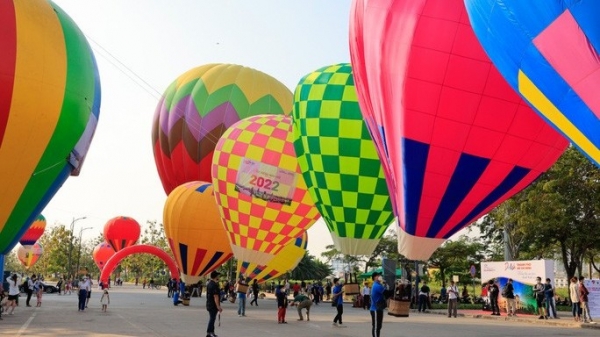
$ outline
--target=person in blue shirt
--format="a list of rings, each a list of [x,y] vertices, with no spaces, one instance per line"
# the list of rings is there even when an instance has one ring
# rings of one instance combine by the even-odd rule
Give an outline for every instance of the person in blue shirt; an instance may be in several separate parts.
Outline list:
[[[344,327],[342,322],[343,308],[343,292],[344,294],[343,288],[340,282],[338,277],[333,279],[335,285],[332,291],[333,295],[332,300],[335,305],[337,310],[337,314],[334,319],[332,325],[335,327]]]
[[[181,302],[183,301],[179,300],[179,292],[175,291],[177,292],[174,292],[172,296],[173,303],[176,307],[179,304],[183,303]]]
[[[372,337],[380,337],[380,332],[382,327],[383,315],[383,309],[378,309],[376,304],[380,301],[385,301],[384,294],[385,289],[382,283],[382,275],[378,272],[374,272],[372,275],[373,283],[371,291],[371,300],[370,313],[372,321]]]

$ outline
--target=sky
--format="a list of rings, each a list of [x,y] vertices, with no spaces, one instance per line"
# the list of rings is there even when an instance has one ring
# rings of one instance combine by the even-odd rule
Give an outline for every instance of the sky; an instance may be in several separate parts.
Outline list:
[[[102,98],[99,123],[80,175],[69,178],[42,212],[50,228],[59,224],[69,226],[74,218],[87,217],[75,223],[75,235],[83,228],[91,228],[83,232],[84,241],[98,236],[109,219],[118,216],[131,216],[144,226],[147,220],[162,223],[162,212],[166,196],[157,173],[152,150],[151,135],[152,118],[160,97],[169,84],[188,69],[209,63],[233,63],[257,69],[278,79],[292,91],[303,76],[323,66],[350,61],[348,45],[348,27],[351,0],[304,0],[300,1],[280,0],[221,0],[217,1],[195,0],[54,0],[75,21],[88,39],[97,58],[102,88]],[[308,249],[312,255],[320,255],[326,245],[333,244],[324,222],[319,221],[309,229]]]

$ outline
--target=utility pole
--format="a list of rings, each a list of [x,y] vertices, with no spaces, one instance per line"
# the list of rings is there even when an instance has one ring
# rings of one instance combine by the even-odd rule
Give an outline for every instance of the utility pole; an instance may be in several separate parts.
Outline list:
[[[90,229],[92,229],[92,227],[85,227],[87,228],[82,228],[80,229],[79,238],[79,244],[78,253],[77,266],[76,270],[77,274],[79,273],[80,261],[81,248],[82,244],[81,239],[82,241],[82,235],[83,231]]]
[[[70,237],[69,244],[68,265],[68,278],[70,279],[73,277],[72,260],[73,243],[74,237],[73,235],[74,231],[74,226],[77,221],[86,219],[86,215],[82,217],[78,218],[73,218],[73,219],[70,226]]]

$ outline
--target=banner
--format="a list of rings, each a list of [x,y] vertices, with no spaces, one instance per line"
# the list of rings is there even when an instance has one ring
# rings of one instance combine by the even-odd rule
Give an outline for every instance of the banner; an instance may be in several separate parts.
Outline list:
[[[589,293],[588,298],[588,304],[590,312],[591,317],[596,320],[600,317],[600,279],[592,279],[590,280],[584,279],[584,286],[588,289]]]
[[[513,281],[513,285],[517,310],[521,312],[533,313],[537,312],[537,306],[536,301],[533,295],[533,286],[537,283],[536,278],[540,277],[545,284],[546,278],[550,278],[553,286],[555,286],[554,279],[554,261],[550,260],[531,260],[527,261],[481,262],[481,275],[482,283],[486,284],[491,279],[495,280],[501,292],[510,277]],[[499,306],[501,311],[505,311],[506,305],[505,299],[500,294],[499,299]]]
[[[244,158],[241,163],[236,180],[235,190],[240,193],[246,194],[270,202],[278,203],[290,205],[295,190],[297,173],[271,165]]]

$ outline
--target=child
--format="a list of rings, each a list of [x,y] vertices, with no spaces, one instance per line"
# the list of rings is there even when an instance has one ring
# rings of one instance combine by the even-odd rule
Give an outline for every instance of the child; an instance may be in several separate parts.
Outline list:
[[[281,285],[278,285],[276,292],[277,301],[278,309],[278,323],[281,324],[287,324],[287,321],[285,319],[287,304],[287,296]]]
[[[105,312],[107,311],[107,307],[110,303],[110,301],[109,294],[107,289],[105,289],[101,298],[100,301],[102,305],[102,311]]]
[[[41,307],[42,301],[42,297],[44,289],[43,284],[40,279],[37,280],[36,281],[34,285],[34,290],[36,294],[37,302],[37,307]]]

